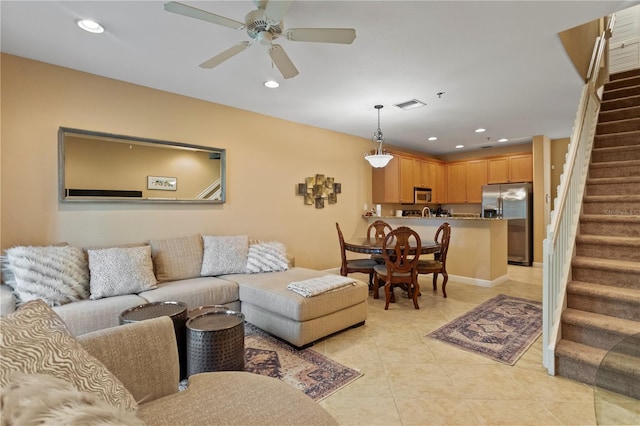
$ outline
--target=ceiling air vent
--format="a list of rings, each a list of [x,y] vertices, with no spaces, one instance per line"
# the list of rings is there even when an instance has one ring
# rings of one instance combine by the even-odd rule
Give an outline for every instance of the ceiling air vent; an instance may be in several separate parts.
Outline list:
[[[416,99],[412,99],[412,100],[404,102],[397,104],[393,105],[403,110],[411,110],[425,106],[427,104],[423,102]]]

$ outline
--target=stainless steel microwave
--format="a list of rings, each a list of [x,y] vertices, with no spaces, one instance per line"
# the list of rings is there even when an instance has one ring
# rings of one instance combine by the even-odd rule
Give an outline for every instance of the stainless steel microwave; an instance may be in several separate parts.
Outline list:
[[[426,188],[414,187],[414,204],[424,204],[431,203],[432,201],[432,192],[430,188]]]

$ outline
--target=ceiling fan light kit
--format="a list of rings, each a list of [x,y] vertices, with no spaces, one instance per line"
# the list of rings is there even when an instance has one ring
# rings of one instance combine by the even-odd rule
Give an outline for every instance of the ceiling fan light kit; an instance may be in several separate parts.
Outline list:
[[[280,0],[276,1],[260,0],[254,2],[258,8],[246,14],[244,23],[177,2],[169,2],[164,5],[166,11],[227,27],[232,29],[241,30],[245,29],[251,41],[245,41],[237,44],[201,64],[200,68],[212,69],[248,48],[255,41],[262,45],[269,47],[268,52],[272,60],[285,79],[295,77],[299,73],[295,66],[282,47],[272,41],[284,34],[284,38],[290,41],[351,44],[355,38],[355,29],[341,28],[295,28],[284,31],[282,19],[288,10],[293,0]]]
[[[378,112],[378,126],[372,138],[372,142],[374,145],[375,150],[374,154],[365,154],[365,159],[369,162],[372,167],[377,168],[382,168],[386,166],[393,157],[391,154],[385,152],[382,147],[383,145],[384,137],[380,127],[380,111],[383,107],[383,105],[375,105],[374,107]]]

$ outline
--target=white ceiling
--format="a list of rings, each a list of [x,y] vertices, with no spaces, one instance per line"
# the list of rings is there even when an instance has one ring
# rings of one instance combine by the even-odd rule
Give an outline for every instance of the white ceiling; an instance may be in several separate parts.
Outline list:
[[[308,43],[278,39],[301,74],[284,81],[263,48],[257,44],[212,70],[203,70],[197,65],[238,42],[248,40],[246,33],[164,11],[162,1],[0,1],[2,52],[323,128],[370,139],[378,123],[374,104],[384,104],[380,121],[386,143],[436,155],[454,152],[456,144],[465,144],[464,150],[476,150],[485,145],[496,146],[499,138],[509,138],[507,144],[527,142],[540,133],[553,139],[570,136],[582,84],[557,37],[558,32],[639,3],[632,1],[295,1],[284,18],[284,27],[355,27],[357,37],[352,45]],[[256,6],[252,1],[183,1],[189,5],[239,21]],[[107,28],[103,35],[82,32],[73,22],[81,17],[97,20]],[[427,107],[405,112],[392,105],[416,98],[427,103]],[[261,83],[272,78],[282,83],[278,89],[266,89]],[[426,142],[428,136],[438,136],[437,142]],[[479,126],[487,129],[487,133],[474,133]]]

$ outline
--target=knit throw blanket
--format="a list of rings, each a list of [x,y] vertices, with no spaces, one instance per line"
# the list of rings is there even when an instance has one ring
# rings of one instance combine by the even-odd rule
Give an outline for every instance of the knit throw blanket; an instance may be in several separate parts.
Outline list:
[[[321,277],[309,279],[288,284],[287,289],[295,292],[305,297],[310,297],[314,296],[347,286],[356,284],[355,280],[350,278],[338,275],[326,275]]]

